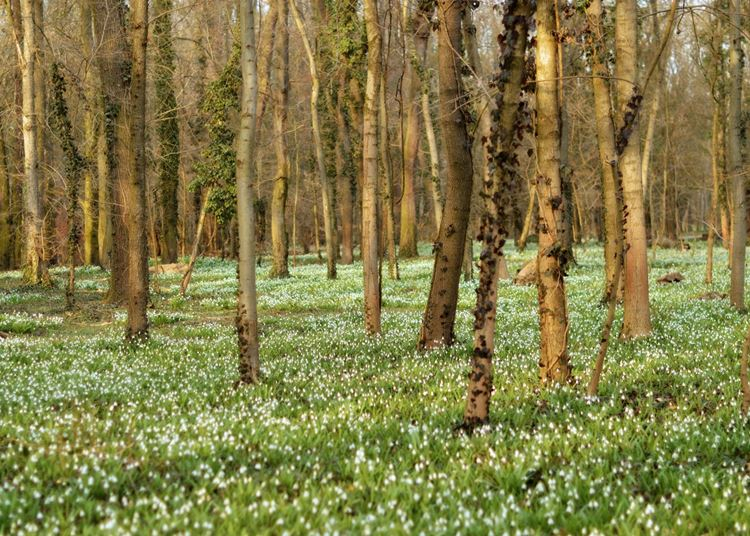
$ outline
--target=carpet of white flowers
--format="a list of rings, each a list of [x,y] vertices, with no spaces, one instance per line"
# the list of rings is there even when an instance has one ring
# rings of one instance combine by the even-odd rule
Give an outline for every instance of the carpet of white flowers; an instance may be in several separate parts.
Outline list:
[[[705,251],[700,245],[687,252],[659,250],[651,268],[652,337],[628,343],[613,342],[597,400],[586,399],[583,392],[596,351],[603,316],[601,247],[577,248],[577,263],[568,276],[571,357],[580,385],[540,392],[536,379],[538,335],[535,288],[500,283],[498,348],[491,424],[470,437],[453,432],[462,414],[471,344],[473,282],[462,282],[457,327],[459,345],[424,355],[414,349],[431,270],[429,258],[401,263],[401,281],[383,280],[384,336],[371,340],[363,334],[361,265],[340,266],[338,281],[325,280],[325,267],[306,257],[287,280],[269,280],[266,265],[258,273],[263,381],[256,387],[232,388],[238,372],[234,328],[236,264],[215,259],[201,260],[186,298],[178,295],[179,275],[160,275],[153,284],[152,337],[143,346],[129,347],[122,340],[125,313],[101,304],[107,274],[96,268],[79,269],[79,311],[65,314],[62,286],[65,270],[55,271],[58,289],[20,288],[20,273],[0,273],[0,329],[11,336],[0,340],[0,533],[17,534],[36,532],[317,534],[652,533],[738,533],[750,531],[750,427],[739,417],[739,352],[748,318],[730,310],[726,300],[698,300],[706,291],[727,291],[726,251],[718,250],[714,288],[703,284]],[[684,283],[657,286],[657,277],[674,269],[687,276]],[[510,265],[513,272],[535,253],[510,251]]]

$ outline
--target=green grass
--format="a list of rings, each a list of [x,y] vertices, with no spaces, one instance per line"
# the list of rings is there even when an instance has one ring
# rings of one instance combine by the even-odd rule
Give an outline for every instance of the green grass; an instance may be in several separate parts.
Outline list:
[[[598,400],[586,400],[583,391],[594,358],[603,316],[601,247],[577,249],[578,264],[568,278],[571,359],[581,385],[540,392],[536,378],[539,342],[535,288],[500,283],[497,359],[491,424],[470,438],[451,432],[462,414],[470,349],[474,283],[461,283],[456,347],[421,355],[414,350],[432,264],[427,258],[401,264],[402,281],[384,280],[384,336],[370,340],[363,335],[361,265],[340,266],[338,281],[326,281],[324,266],[307,259],[285,280],[268,280],[266,266],[259,273],[263,382],[257,387],[233,389],[237,362],[234,330],[235,264],[214,259],[201,260],[187,297],[178,297],[179,275],[160,275],[153,298],[151,340],[135,349],[123,344],[124,312],[101,304],[107,274],[97,269],[80,270],[79,312],[65,315],[62,289],[23,289],[19,272],[0,274],[0,330],[11,334],[0,342],[0,532],[148,533],[152,532],[277,534],[338,533],[619,533],[623,534],[747,532],[750,525],[750,429],[738,415],[739,351],[747,319],[729,309],[727,302],[695,299],[710,289],[703,284],[704,250],[700,245],[688,252],[660,251],[651,271],[652,337],[611,346]],[[726,252],[717,252],[715,290],[727,290]],[[684,273],[686,283],[658,286],[655,278],[672,269]],[[511,272],[535,254],[510,252]]]

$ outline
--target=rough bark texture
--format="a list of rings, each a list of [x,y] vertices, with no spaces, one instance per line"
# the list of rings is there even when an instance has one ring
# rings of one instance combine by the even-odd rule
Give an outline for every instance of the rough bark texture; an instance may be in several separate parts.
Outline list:
[[[377,0],[365,0],[364,5],[368,47],[367,72],[363,125],[363,142],[362,235],[362,257],[364,276],[364,298],[365,329],[368,335],[380,334],[381,328],[381,282],[379,256],[378,171],[378,92],[382,71],[381,54],[382,41]]]
[[[528,2],[514,0],[505,4],[503,45],[500,53],[499,75],[496,80],[499,90],[494,105],[496,122],[484,140],[486,164],[482,196],[484,203],[478,239],[482,242],[479,266],[479,281],[476,305],[474,312],[474,343],[464,416],[464,426],[471,429],[488,421],[492,390],[497,298],[497,282],[504,262],[503,247],[508,234],[508,220],[506,211],[510,203],[511,183],[518,180],[518,162],[516,152],[526,116],[520,108],[522,95],[521,89],[524,78],[525,56],[530,10]]]
[[[728,66],[729,70],[729,90],[728,95],[729,105],[727,125],[727,172],[732,184],[732,238],[730,292],[730,303],[738,310],[745,310],[744,290],[746,235],[746,195],[745,178],[742,162],[742,107],[741,109],[743,67],[740,29],[741,25],[741,8],[739,0],[730,0],[730,42]]]
[[[254,25],[254,16],[255,4],[254,0],[240,0],[241,65],[242,77],[240,126],[237,150],[236,171],[237,195],[237,215],[239,231],[239,257],[238,270],[239,284],[237,326],[239,349],[239,382],[252,385],[260,380],[259,346],[257,324],[257,306],[255,262],[255,224],[253,184],[255,180],[255,168],[253,160],[255,152],[257,97],[257,64]]]
[[[272,277],[285,277],[289,276],[288,261],[288,236],[286,224],[286,208],[290,167],[286,137],[289,87],[289,48],[288,25],[288,7],[287,0],[277,0],[276,5],[277,16],[276,31],[274,43],[276,49],[273,56],[274,86],[274,128],[276,168],[271,208],[271,231],[273,255],[271,273]]]
[[[127,104],[130,108],[129,113],[124,114],[126,119],[124,136],[130,134],[130,152],[127,162],[128,179],[126,185],[124,215],[127,226],[128,247],[127,256],[128,272],[127,295],[127,310],[128,316],[126,334],[127,339],[140,339],[148,336],[148,321],[146,312],[149,296],[149,280],[147,238],[145,132],[146,110],[146,62],[148,23],[148,0],[133,0],[131,4],[130,21],[130,34],[132,63],[130,74],[129,97]]]
[[[155,83],[158,124],[157,129],[159,148],[158,173],[158,197],[161,216],[161,262],[172,263],[176,262],[178,254],[178,198],[180,155],[180,144],[176,97],[173,78],[175,66],[175,53],[172,43],[172,26],[171,21],[173,0],[154,0],[156,16],[153,21],[156,66]]]
[[[393,201],[393,164],[390,149],[390,137],[388,127],[388,117],[386,96],[387,80],[385,73],[381,73],[381,79],[379,93],[379,145],[382,174],[381,172],[382,188],[381,196],[382,202],[382,210],[385,226],[385,248],[388,259],[388,272],[390,278],[396,280],[400,279],[397,255],[396,254],[395,223]]]
[[[348,86],[346,73],[342,70],[340,74],[335,113],[338,142],[335,147],[336,155],[336,165],[338,192],[341,214],[341,264],[348,265],[353,263],[354,257],[354,201],[356,188],[354,164],[350,161],[354,156],[352,150],[350,128],[346,114],[346,101],[348,93]]]
[[[618,107],[618,130],[627,133],[623,138],[636,140],[626,145],[619,159],[619,168],[622,180],[624,221],[624,315],[622,337],[629,338],[648,335],[651,331],[649,303],[647,243],[641,174],[639,131],[636,114],[640,99],[636,85],[637,63],[637,2],[633,0],[621,0],[616,3],[616,14],[615,43],[616,53],[615,72]]]
[[[473,177],[473,168],[471,154],[471,140],[467,130],[468,118],[467,96],[461,77],[463,48],[462,25],[463,10],[468,8],[468,2],[456,0],[438,0],[438,56],[440,116],[447,175],[444,210],[439,233],[434,245],[435,258],[430,291],[417,345],[422,350],[446,345],[454,343],[454,325],[458,295],[458,288],[469,217]]]
[[[540,378],[543,385],[567,382],[570,378],[567,348],[568,325],[564,275],[566,259],[564,248],[564,232],[562,187],[560,173],[560,128],[557,49],[555,35],[554,0],[539,0],[537,4],[536,96],[537,114],[537,186],[539,205],[539,248],[537,258],[539,315],[541,344],[540,366]]]
[[[405,258],[418,256],[417,245],[418,240],[415,187],[415,178],[417,159],[421,137],[420,112],[420,95],[422,91],[422,74],[430,32],[430,19],[434,10],[434,1],[419,2],[409,21],[406,30],[407,54],[404,77],[405,81],[404,99],[406,110],[404,140],[403,191],[401,195],[399,256]]]

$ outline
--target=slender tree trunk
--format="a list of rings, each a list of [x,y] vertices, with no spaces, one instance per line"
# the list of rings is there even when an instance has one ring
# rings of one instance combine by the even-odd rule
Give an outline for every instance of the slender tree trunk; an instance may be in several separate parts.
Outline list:
[[[39,149],[42,144],[40,140],[42,134],[39,129],[38,104],[37,70],[39,66],[37,61],[38,49],[35,15],[35,3],[40,0],[22,0],[20,8],[23,31],[23,41],[17,36],[16,46],[22,75],[22,104],[25,186],[24,190],[25,206],[24,218],[25,222],[26,246],[24,274],[24,282],[28,284],[48,283],[49,277],[44,256],[43,231],[44,223],[40,185],[40,174]]]
[[[379,144],[382,172],[381,176],[382,184],[382,210],[385,221],[385,242],[388,258],[388,270],[390,278],[396,280],[400,279],[398,261],[396,253],[395,230],[393,199],[393,166],[390,149],[390,143],[388,127],[388,118],[386,96],[386,78],[385,73],[381,73],[381,77],[379,93]]]
[[[439,234],[443,211],[443,198],[441,185],[440,168],[440,163],[436,136],[430,110],[430,100],[428,91],[423,90],[421,99],[422,105],[422,111],[428,145],[430,160],[430,183],[435,215],[435,234]]]
[[[745,176],[743,171],[742,154],[742,68],[742,51],[740,30],[742,22],[741,5],[739,0],[730,0],[730,37],[729,60],[729,106],[727,126],[727,160],[728,174],[732,181],[732,236],[730,301],[733,307],[741,311],[745,311],[744,285],[745,273],[745,254],[747,237]]]
[[[507,211],[510,205],[511,183],[520,179],[516,155],[520,144],[515,131],[528,117],[520,108],[530,10],[530,3],[520,0],[506,2],[503,20],[505,31],[504,47],[501,51],[500,73],[496,81],[499,89],[495,101],[495,108],[499,111],[496,125],[484,142],[487,161],[491,159],[496,165],[487,168],[488,172],[484,177],[483,192],[484,207],[481,218],[480,233],[482,238],[476,306],[474,310],[474,343],[463,424],[470,429],[488,422],[493,378],[493,366],[492,361],[495,349],[495,337],[497,306],[497,284],[504,261],[503,247],[508,234],[508,222]]]
[[[257,308],[255,262],[255,218],[253,202],[254,197],[253,188],[255,179],[253,161],[256,149],[256,137],[257,86],[258,82],[254,24],[255,0],[240,0],[241,66],[242,78],[240,128],[238,142],[236,168],[237,196],[237,215],[239,230],[239,260],[238,269],[239,285],[237,327],[239,347],[239,383],[252,384],[258,383],[260,374],[259,348],[257,322]]]
[[[420,73],[424,66],[431,25],[430,19],[434,10],[434,0],[419,3],[408,23],[409,27],[404,30],[407,44],[404,78],[405,90],[403,96],[406,108],[406,128],[404,134],[404,142],[403,191],[401,197],[401,215],[399,249],[399,256],[403,258],[416,257],[418,253],[417,248],[417,221],[415,187],[415,174],[421,135],[419,94],[421,93],[422,83]],[[408,17],[408,2],[403,8]]]
[[[318,104],[320,89],[320,81],[315,54],[308,38],[303,20],[294,0],[290,0],[290,8],[301,37],[308,59],[312,86],[310,100],[312,130],[317,166],[318,177],[322,193],[324,226],[326,243],[327,267],[327,275],[329,279],[336,279],[336,264],[337,256],[335,212],[334,208],[335,196],[333,185],[327,174],[323,144],[319,117]]]
[[[276,5],[278,19],[276,24],[274,62],[275,87],[274,94],[274,125],[276,165],[271,211],[271,228],[273,255],[273,262],[270,274],[275,277],[285,277],[289,276],[288,261],[288,237],[286,223],[286,208],[290,167],[286,137],[289,87],[289,49],[288,26],[288,5],[287,0],[277,0]]]
[[[592,79],[599,157],[602,173],[602,188],[605,236],[605,264],[606,282],[603,300],[610,301],[616,296],[620,278],[616,276],[619,264],[623,263],[622,209],[619,197],[621,187],[616,163],[618,158],[615,142],[615,132],[612,116],[611,97],[609,81],[611,77],[606,63],[605,48],[605,36],[602,18],[602,7],[601,0],[592,0],[586,10],[590,31],[589,55],[593,75]]]
[[[210,187],[205,193],[201,206],[195,232],[195,236],[192,247],[192,250],[187,268],[181,281],[180,291],[180,295],[184,297],[192,277],[192,273],[197,259],[200,252],[200,246],[207,210],[207,203],[211,193]]]
[[[623,221],[624,251],[624,316],[622,336],[628,338],[648,335],[651,331],[648,279],[647,244],[641,173],[641,165],[638,122],[636,118],[630,128],[629,138],[635,141],[626,145],[619,159],[619,169],[622,177],[623,199],[623,206],[627,216]],[[628,114],[632,114],[633,98],[638,95],[636,83],[637,65],[637,0],[621,0],[616,3],[615,47],[616,51],[615,74],[619,112],[618,124],[621,131],[623,126],[628,120]]]
[[[377,0],[365,0],[364,5],[368,47],[367,52],[367,74],[364,111],[363,136],[362,243],[361,247],[364,276],[364,295],[365,329],[368,335],[380,334],[381,328],[381,283],[378,236],[379,230],[378,193],[378,87],[381,81],[382,63],[381,55],[382,41]]]
[[[341,209],[341,264],[348,265],[353,263],[354,257],[354,199],[356,186],[354,174],[354,168],[351,160],[354,156],[352,150],[349,126],[345,110],[347,93],[347,76],[343,71],[340,75],[335,113],[338,138],[338,143],[335,144],[338,193]]]
[[[465,1],[438,0],[438,54],[440,117],[447,171],[447,183],[444,210],[439,233],[435,243],[435,258],[430,291],[421,327],[418,345],[419,349],[429,349],[445,345],[451,345],[454,341],[454,326],[458,294],[458,287],[469,219],[473,177],[471,144],[467,129],[468,120],[467,97],[461,77],[463,47],[462,28],[462,11],[468,7]]]
[[[102,117],[97,127],[96,157],[97,175],[97,241],[99,262],[103,268],[111,268],[112,242],[113,225],[112,220],[112,171],[111,157],[113,153],[114,127],[108,116],[112,115],[109,99],[103,96],[96,100]]]
[[[127,163],[129,179],[126,184],[124,215],[127,223],[128,250],[127,254],[128,272],[127,297],[127,310],[128,316],[126,336],[129,339],[141,339],[148,336],[148,321],[146,312],[149,296],[149,278],[147,241],[145,132],[146,102],[146,62],[148,23],[148,0],[131,0],[130,27],[132,53],[132,61],[128,104],[131,109],[125,116],[127,132],[130,136],[130,157]]]
[[[723,42],[723,26],[721,17],[716,17],[716,24],[712,34],[713,76],[711,82],[714,89],[714,107],[712,123],[711,153],[712,175],[712,187],[711,202],[708,225],[707,256],[705,281],[708,285],[713,283],[713,254],[715,239],[720,218],[724,165],[722,147],[723,143],[724,121],[723,106],[725,102],[723,91],[723,81],[724,73],[723,56],[721,49]]]
[[[180,155],[180,143],[176,96],[174,87],[175,53],[172,43],[172,26],[171,19],[173,7],[173,0],[154,0],[154,6],[156,14],[153,24],[156,69],[155,80],[157,115],[158,119],[157,128],[159,143],[158,178],[158,197],[161,216],[161,240],[163,245],[161,249],[162,263],[173,263],[177,261],[178,253],[178,198]]]
[[[568,324],[564,277],[566,258],[562,248],[564,242],[563,200],[560,172],[560,112],[559,105],[557,47],[555,35],[554,0],[538,0],[537,5],[536,99],[537,107],[537,188],[539,204],[539,246],[537,258],[539,316],[541,337],[540,378],[543,385],[568,382],[570,376],[567,348]]]
[[[12,190],[11,175],[8,163],[8,153],[5,141],[5,130],[4,125],[0,122],[0,270],[7,270],[12,269],[12,231]]]
[[[529,199],[522,229],[516,245],[517,249],[521,252],[525,251],[528,239],[531,233],[531,229],[537,205],[536,201],[537,199],[537,187],[535,182],[529,186]]]
[[[95,166],[97,138],[97,123],[94,111],[97,100],[95,82],[96,78],[93,66],[92,17],[91,8],[88,2],[81,2],[81,37],[87,65],[84,77],[85,91],[84,114],[84,136],[83,155],[85,162],[83,181],[84,190],[81,205],[83,212],[83,236],[84,264],[91,265],[99,263],[97,238],[96,197],[96,185]]]

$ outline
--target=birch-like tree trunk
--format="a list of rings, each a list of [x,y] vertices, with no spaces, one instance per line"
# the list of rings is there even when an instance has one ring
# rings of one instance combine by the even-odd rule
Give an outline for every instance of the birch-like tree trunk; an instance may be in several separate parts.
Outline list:
[[[241,67],[242,75],[240,127],[238,138],[236,169],[237,197],[237,215],[239,231],[239,258],[238,271],[239,283],[237,328],[239,348],[239,382],[247,384],[256,384],[260,378],[260,366],[257,321],[257,306],[255,260],[255,230],[254,195],[255,167],[253,161],[256,149],[256,122],[258,78],[254,23],[255,0],[240,0]]]

